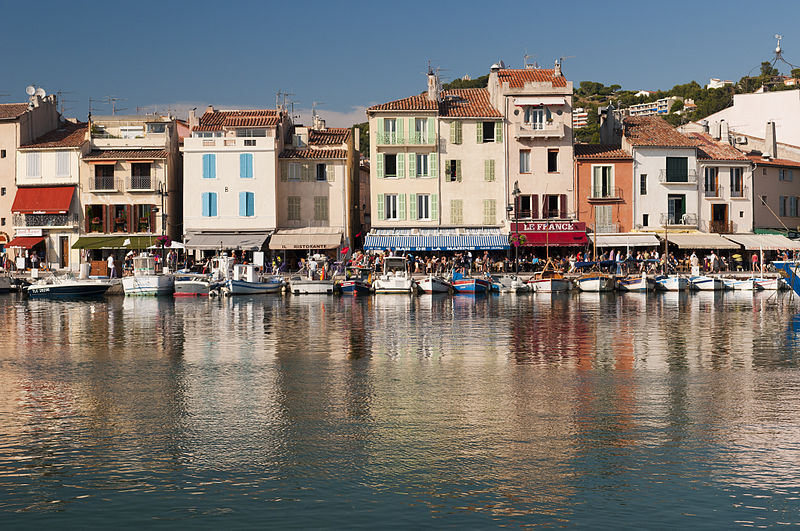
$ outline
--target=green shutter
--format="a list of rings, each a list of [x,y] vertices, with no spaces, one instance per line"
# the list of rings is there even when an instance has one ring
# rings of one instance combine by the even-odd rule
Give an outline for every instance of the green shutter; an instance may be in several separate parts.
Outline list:
[[[483,225],[488,225],[489,205],[489,200],[485,199],[483,201]]]
[[[408,153],[408,172],[409,178],[416,178],[416,153]]]
[[[377,144],[384,143],[383,138],[385,129],[384,128],[384,118],[381,117],[377,118],[376,143]]]
[[[406,194],[398,194],[398,220],[406,220]]]
[[[384,178],[384,154],[382,153],[378,153],[377,156],[377,178],[381,179]]]
[[[410,212],[409,219],[412,220],[416,220],[417,218],[416,206],[417,196],[416,194],[409,194],[409,214]]]
[[[437,158],[435,153],[430,153],[428,160],[428,177],[437,177],[438,169],[437,162]]]
[[[483,122],[477,122],[476,124],[477,136],[477,140],[476,138],[477,143],[483,143]]]
[[[462,175],[461,160],[456,160],[456,173],[457,181],[460,182],[462,181]]]
[[[437,221],[438,219],[438,194],[430,194],[430,211],[432,220]]]
[[[495,159],[491,159],[487,162],[489,162],[489,181],[495,181]]]
[[[458,144],[462,144],[463,140],[463,124],[460,120],[457,123],[457,137],[456,135],[457,140],[456,143]]]
[[[490,200],[489,201],[490,211],[489,216],[490,214],[490,223],[488,223],[492,225],[496,224],[496,200],[492,199]]]
[[[393,143],[401,144],[405,143],[403,133],[403,122],[402,118],[396,118],[396,139]]]
[[[328,182],[334,182],[335,180],[335,166],[331,164],[327,164],[326,167],[326,178]]]
[[[450,124],[450,143],[453,144],[457,144],[457,121],[452,121]]]
[[[310,166],[306,163],[305,162],[302,166],[301,175],[301,180],[304,182],[308,182],[312,180],[311,171],[311,170]]]
[[[281,181],[288,181],[288,164],[284,164],[281,168]]]
[[[428,124],[427,131],[427,138],[422,141],[427,144],[433,144],[436,138],[435,131],[435,122],[433,117],[429,117],[427,124]]]
[[[405,170],[405,156],[401,153],[396,154],[396,164],[397,178],[402,179],[406,177]]]
[[[488,159],[484,161],[484,180],[487,181],[491,181],[490,174],[490,170],[489,166],[490,160],[489,161]]]
[[[409,131],[408,136],[409,140],[408,144],[418,144],[420,143],[416,137],[416,118],[412,117],[413,118],[409,118]]]
[[[377,219],[383,221],[385,218],[384,194],[377,194]]]
[[[496,122],[495,125],[495,142],[499,143],[503,141],[503,123],[501,122]]]
[[[446,159],[445,162],[445,174],[446,180],[450,181],[451,171],[451,167],[450,160]]]

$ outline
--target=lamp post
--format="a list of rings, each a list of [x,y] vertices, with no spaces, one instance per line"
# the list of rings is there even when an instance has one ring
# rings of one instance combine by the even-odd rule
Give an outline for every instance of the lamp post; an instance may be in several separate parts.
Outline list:
[[[518,219],[518,198],[521,193],[518,185],[518,181],[515,181],[512,193],[512,195],[514,198],[514,218],[513,220],[516,239],[515,244],[515,273],[518,277],[519,271],[518,254],[518,250],[520,242],[519,240]]]
[[[164,198],[168,196],[168,191],[163,181],[159,181],[158,189],[158,193],[161,199],[161,209],[160,207],[161,215],[161,233],[163,237],[165,234],[166,212],[165,211]]]

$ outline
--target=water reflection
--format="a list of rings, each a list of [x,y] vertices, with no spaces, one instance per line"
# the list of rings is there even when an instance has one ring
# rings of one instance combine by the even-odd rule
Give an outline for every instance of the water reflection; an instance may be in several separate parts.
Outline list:
[[[559,293],[512,296],[245,297],[199,300],[115,298],[87,303],[25,300],[12,296],[0,297],[0,313],[8,331],[0,337],[0,506],[25,524],[56,510],[108,526],[120,517],[182,520],[204,514],[225,515],[226,523],[245,524],[271,507],[270,523],[309,527],[323,521],[362,527],[393,521],[405,526],[443,522],[470,527],[501,524],[647,525],[653,498],[661,503],[659,522],[729,527],[739,521],[797,523],[798,474],[800,409],[797,378],[800,313],[786,295],[730,292],[638,294]]]

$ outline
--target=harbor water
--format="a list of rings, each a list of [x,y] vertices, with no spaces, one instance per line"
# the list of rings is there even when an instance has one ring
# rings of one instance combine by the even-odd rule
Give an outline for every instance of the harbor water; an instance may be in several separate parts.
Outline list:
[[[14,295],[0,295],[0,519],[5,529],[42,527],[365,528],[540,526],[729,528],[800,523],[800,301],[786,293],[702,292],[639,294],[568,293],[470,297],[394,295],[363,297],[277,295],[199,300],[111,297],[93,302],[30,300]]]

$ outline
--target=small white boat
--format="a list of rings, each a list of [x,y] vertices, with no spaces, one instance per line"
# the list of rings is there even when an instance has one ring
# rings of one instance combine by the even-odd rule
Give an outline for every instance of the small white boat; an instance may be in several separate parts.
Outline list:
[[[408,272],[406,257],[384,257],[383,268],[382,273],[373,283],[375,293],[393,293],[408,294],[412,293],[415,285],[414,280]]]
[[[289,279],[289,291],[294,294],[332,294],[334,290],[334,282],[332,279],[322,280],[314,280],[304,277],[296,276]]]
[[[255,265],[251,264],[237,264],[233,266],[233,277],[228,279],[225,283],[225,293],[232,295],[252,295],[274,293],[279,293],[283,286],[283,280],[279,277],[269,277],[263,279],[259,277],[259,272]]]
[[[753,291],[761,289],[756,282],[754,278],[741,279],[729,278],[724,278],[723,281],[727,289],[742,291]]]
[[[111,286],[111,282],[92,279],[76,279],[70,276],[60,277],[50,276],[26,287],[25,290],[29,297],[48,298],[86,298],[99,297],[105,294]]]
[[[682,291],[688,289],[690,284],[688,278],[682,276],[674,275],[662,276],[655,277],[656,289],[663,291]]]
[[[635,292],[642,292],[651,291],[655,288],[653,279],[648,277],[646,273],[643,273],[639,276],[630,276],[617,280],[617,288],[622,291]]]
[[[174,287],[174,297],[189,297],[208,296],[216,289],[222,287],[223,283],[212,280],[210,276],[206,275],[191,273],[180,274],[175,276]]]
[[[492,291],[502,293],[516,293],[527,292],[531,289],[527,283],[521,280],[515,275],[511,275],[507,276],[494,276],[490,277],[492,284]]]
[[[432,274],[427,277],[418,283],[421,290],[425,293],[448,293],[452,288],[450,282],[443,278]]]
[[[592,273],[588,273],[576,279],[576,285],[581,291],[590,292],[599,292],[612,291],[615,285],[615,281],[613,277],[607,274],[598,272],[594,272]]]
[[[171,295],[174,290],[174,276],[167,274],[163,274],[156,271],[155,258],[147,252],[133,258],[133,275],[122,278],[123,289],[126,296],[154,296]]]
[[[689,279],[691,289],[695,290],[710,291],[725,290],[725,284],[720,278],[703,275],[699,275],[697,276],[691,276]]]
[[[776,291],[783,288],[781,284],[783,283],[782,279],[776,277],[774,278],[769,278],[757,277],[753,279],[758,286],[761,290]]]

